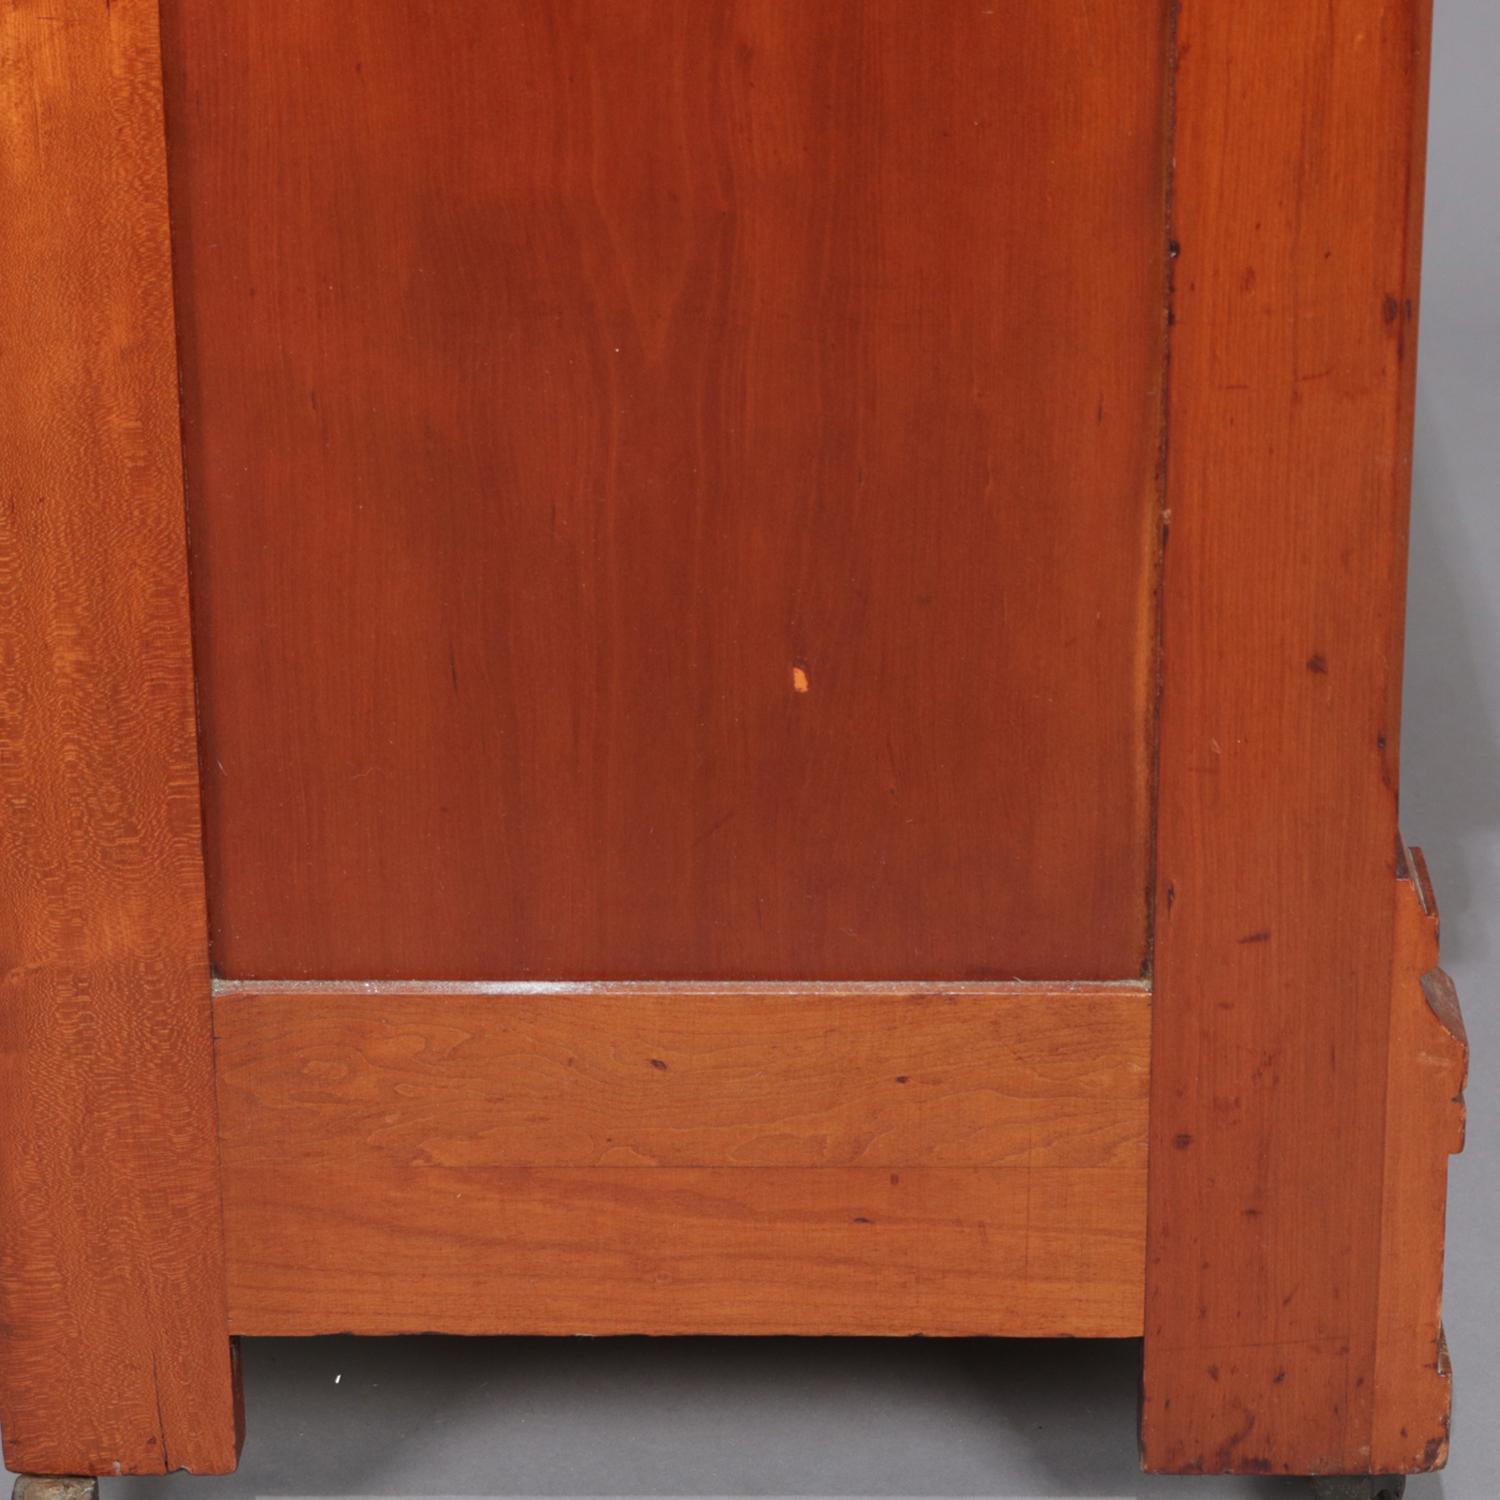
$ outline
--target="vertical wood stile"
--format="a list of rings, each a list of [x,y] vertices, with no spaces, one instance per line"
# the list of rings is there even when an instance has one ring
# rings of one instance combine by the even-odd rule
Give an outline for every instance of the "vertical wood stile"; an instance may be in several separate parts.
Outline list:
[[[1178,16],[1174,198],[1175,276],[1166,564],[1143,1455],[1152,1470],[1333,1473],[1430,1468],[1441,1451],[1419,1400],[1408,1428],[1375,1419],[1400,1371],[1380,1320],[1381,1277],[1403,1273],[1382,1251],[1395,1202],[1385,1180],[1395,927],[1399,705],[1428,36],[1429,0],[1334,0],[1322,5],[1183,0]]]
[[[157,15],[154,0],[16,0],[0,19],[0,399],[7,414],[0,535],[0,793],[4,806],[0,909],[0,1417],[11,1468],[53,1474],[232,1470],[238,1449],[235,1379],[226,1318],[175,356]]]

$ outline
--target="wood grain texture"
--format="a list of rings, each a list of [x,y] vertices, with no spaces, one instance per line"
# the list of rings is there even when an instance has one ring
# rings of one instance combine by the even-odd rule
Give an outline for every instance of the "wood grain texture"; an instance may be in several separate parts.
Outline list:
[[[217,996],[216,1023],[223,1154],[229,1164],[382,1160],[392,1166],[895,1166],[930,1165],[1144,1167],[1150,1000],[1145,989],[1109,986],[1047,991],[713,994],[635,988],[610,994],[508,996],[234,992]]]
[[[1330,1473],[1420,1468],[1439,1459],[1429,1402],[1413,1403],[1408,1447],[1388,1453],[1386,1396],[1418,1376],[1391,1368],[1398,1349],[1382,1316],[1383,1284],[1431,1267],[1391,1261],[1412,1183],[1388,1181],[1389,1138],[1404,1116],[1390,1095],[1394,1019],[1410,999],[1394,1001],[1399,700],[1429,15],[1427,0],[1333,0],[1317,7],[1183,0],[1177,34],[1174,332],[1172,336],[1156,952],[1143,1450],[1150,1469]]]
[[[0,16],[0,265],[0,402],[7,416],[0,533],[0,799],[0,955],[0,1416],[10,1468],[52,1474],[223,1472],[235,1466],[238,1432],[225,1303],[216,1153],[208,959],[200,837],[156,10],[148,0],[16,2]]]
[[[1463,1150],[1465,1127],[1464,1089],[1468,1070],[1467,1038],[1453,983],[1439,965],[1440,914],[1421,850],[1404,852],[1397,892],[1395,955],[1392,982],[1392,1036],[1388,1069],[1384,1202],[1392,1208],[1383,1227],[1377,1364],[1374,1376],[1372,1467],[1394,1473],[1438,1468],[1446,1461],[1452,1387],[1442,1320],[1443,1257],[1449,1156]]]
[[[398,1169],[371,1164],[356,1184],[329,1166],[236,1168],[227,1174],[231,1328],[242,1334],[358,1333],[683,1334],[1134,1336],[1140,1333],[1145,1175],[1066,1168],[559,1168]]]
[[[781,4],[781,0],[455,0],[441,7],[165,0],[166,52],[216,968],[230,978],[1138,978],[1146,951],[1151,693],[1165,277],[1165,0]]]
[[[217,997],[231,1320],[238,1332],[780,1333],[1129,1335],[1141,1328],[1149,994],[1141,987],[1012,988],[997,992],[701,993],[628,987],[600,996],[262,992],[247,985]]]

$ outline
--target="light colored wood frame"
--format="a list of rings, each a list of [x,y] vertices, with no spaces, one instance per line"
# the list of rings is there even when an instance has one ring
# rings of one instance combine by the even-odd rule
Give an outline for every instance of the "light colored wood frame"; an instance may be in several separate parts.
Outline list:
[[[1143,985],[778,986],[267,986],[221,983],[216,1007],[231,1328],[242,1333],[382,1332],[1140,1335],[1144,1257],[1149,994]]]
[[[0,395],[6,415],[4,505],[0,512],[0,778],[6,847],[0,902],[6,964],[0,1008],[0,1413],[9,1465],[41,1473],[227,1472],[238,1453],[237,1391],[226,1327],[211,1030],[157,18],[150,0],[56,6],[22,1],[0,21],[0,199]]]
[[[1405,526],[1410,449],[1429,0],[1334,0],[1320,6],[1180,0],[1176,62],[1175,239],[1163,664],[1143,1445],[1147,1466],[1174,1471],[1355,1472],[1433,1467],[1444,1458],[1448,1394],[1438,1313],[1443,1154],[1456,1145],[1463,1043],[1435,957],[1435,921],[1397,850],[1395,793]],[[12,1467],[55,1472],[223,1471],[234,1465],[239,1433],[220,1214],[156,14],[152,0],[17,0],[1,24],[4,121],[0,385],[12,426],[5,520],[3,779],[10,864],[1,893],[9,962],[0,1027],[0,1414]],[[1401,1222],[1413,1203],[1433,1222]]]

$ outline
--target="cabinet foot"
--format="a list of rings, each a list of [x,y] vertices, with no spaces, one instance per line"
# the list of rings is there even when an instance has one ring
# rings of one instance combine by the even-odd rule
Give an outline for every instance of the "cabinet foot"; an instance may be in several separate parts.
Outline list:
[[[1312,1489],[1315,1500],[1401,1500],[1405,1491],[1406,1475],[1387,1476],[1323,1476],[1312,1479]]]
[[[93,1477],[21,1475],[16,1479],[11,1500],[98,1500],[98,1480]]]

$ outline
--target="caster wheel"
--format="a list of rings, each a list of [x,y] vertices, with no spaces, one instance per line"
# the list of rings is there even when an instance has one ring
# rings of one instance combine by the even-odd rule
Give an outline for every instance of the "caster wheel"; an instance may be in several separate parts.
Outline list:
[[[98,1481],[92,1477],[71,1477],[22,1475],[16,1479],[11,1500],[99,1500]]]
[[[1326,1476],[1313,1479],[1312,1486],[1315,1500],[1402,1500],[1405,1491],[1406,1475],[1391,1476]]]

